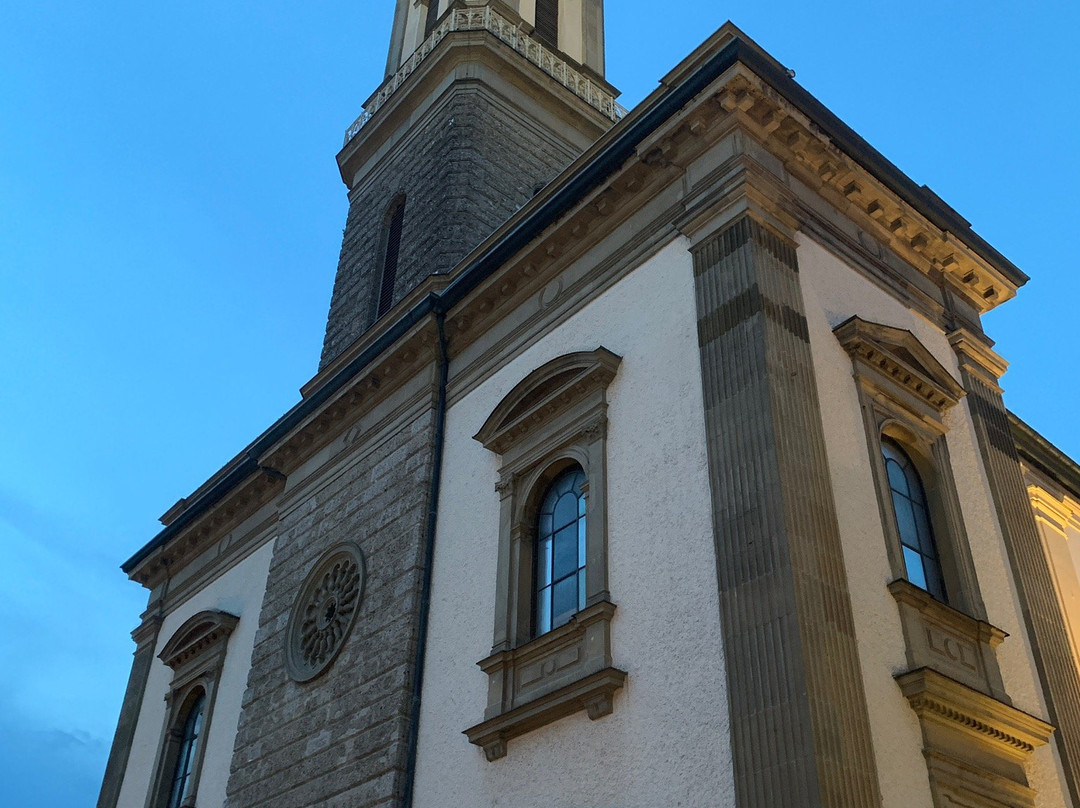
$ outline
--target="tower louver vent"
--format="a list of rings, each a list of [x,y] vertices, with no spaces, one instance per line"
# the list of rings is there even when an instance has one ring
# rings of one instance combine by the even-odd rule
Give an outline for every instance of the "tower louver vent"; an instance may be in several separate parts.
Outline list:
[[[398,266],[405,206],[405,199],[403,197],[392,204],[392,210],[388,219],[383,267],[376,313],[376,317],[380,318],[392,307]]]
[[[437,24],[439,17],[439,10],[440,0],[429,0],[427,8],[425,27],[425,38],[431,34]]]
[[[553,47],[558,47],[558,28],[559,0],[537,0],[535,12],[536,19],[534,33],[545,42]]]

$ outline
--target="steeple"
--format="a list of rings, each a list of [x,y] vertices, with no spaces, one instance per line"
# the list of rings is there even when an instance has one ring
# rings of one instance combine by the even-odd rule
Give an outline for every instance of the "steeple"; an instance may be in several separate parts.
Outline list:
[[[452,9],[476,8],[488,6],[517,24],[522,33],[532,36],[597,77],[603,78],[605,73],[603,0],[482,0],[430,0],[418,2],[414,0],[398,0],[396,9],[386,72],[387,77],[392,76],[411,55],[416,52]]]
[[[350,206],[328,320],[320,369],[326,368],[427,276],[448,271],[622,116],[615,89],[604,78],[603,0],[397,0],[385,78],[346,135],[345,145],[337,158],[343,181],[349,189]]]

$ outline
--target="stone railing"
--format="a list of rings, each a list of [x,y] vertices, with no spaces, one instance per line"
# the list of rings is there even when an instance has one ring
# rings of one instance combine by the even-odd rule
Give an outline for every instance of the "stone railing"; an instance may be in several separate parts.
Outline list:
[[[345,135],[345,144],[349,143],[448,34],[466,31],[487,31],[508,45],[555,80],[616,123],[626,114],[626,109],[616,102],[615,97],[602,86],[583,74],[537,40],[521,31],[519,27],[487,6],[481,8],[456,9],[447,14],[432,33],[385,83],[364,108],[363,112],[348,129]]]

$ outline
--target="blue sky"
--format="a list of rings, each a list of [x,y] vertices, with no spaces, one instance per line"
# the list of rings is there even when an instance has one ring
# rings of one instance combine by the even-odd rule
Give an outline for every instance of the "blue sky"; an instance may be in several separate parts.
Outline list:
[[[45,807],[93,804],[122,696],[144,592],[124,578],[117,565],[158,531],[157,517],[216,470],[299,398],[297,390],[315,371],[346,210],[345,194],[333,159],[348,125],[381,79],[391,15],[391,0],[153,4],[120,0],[98,5],[57,0],[0,5],[0,462],[0,802]],[[631,106],[651,90],[659,78],[728,17],[799,75],[799,81],[917,181],[927,183],[1034,279],[1018,298],[987,317],[986,326],[1013,367],[1004,379],[1008,405],[1073,456],[1080,456],[1075,402],[1080,390],[1074,363],[1075,217],[1071,196],[1079,185],[1076,36],[1080,6],[1074,2],[792,2],[732,4],[694,0],[608,2],[608,74]]]

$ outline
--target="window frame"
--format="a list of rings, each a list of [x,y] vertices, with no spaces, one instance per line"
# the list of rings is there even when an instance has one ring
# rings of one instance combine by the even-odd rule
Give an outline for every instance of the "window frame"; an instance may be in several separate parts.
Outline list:
[[[984,619],[986,615],[953,475],[947,439],[946,415],[967,392],[909,331],[852,317],[833,330],[841,345],[851,355],[870,456],[874,484],[893,579],[909,580],[883,450],[883,439],[889,439],[903,449],[919,476],[924,490],[947,598],[943,603],[971,616]]]
[[[488,676],[488,701],[484,722],[465,731],[471,742],[483,747],[489,761],[505,756],[507,740],[581,709],[594,720],[613,712],[613,693],[624,684],[626,673],[613,667],[609,626],[615,611],[608,588],[606,494],[607,391],[622,359],[601,346],[594,351],[566,354],[534,370],[503,399],[474,438],[501,458],[497,490],[500,501],[499,542],[492,655],[477,663]],[[575,465],[585,474],[586,554],[584,607],[565,624],[538,636],[534,632],[535,551],[540,503],[551,485],[562,472]]]
[[[567,466],[557,474],[539,496],[532,559],[533,584],[532,633],[534,638],[559,628],[575,615],[584,609],[587,586],[588,510],[588,484],[584,469],[575,463]],[[558,534],[572,527],[575,533],[576,561],[571,569],[561,576],[556,573],[556,538]],[[572,612],[555,614],[555,588],[569,579],[575,579],[575,605]],[[559,501],[566,495],[574,493],[574,519],[559,527],[555,520]],[[543,524],[546,506],[550,497],[557,493],[556,488],[564,479],[582,477],[581,482],[572,482],[569,490],[555,497],[552,505],[552,526],[546,533]],[[548,538],[552,543],[552,557],[549,574],[541,582],[541,547]],[[545,625],[541,625],[543,610],[541,603],[546,600],[548,604],[545,621]],[[556,621],[566,613],[566,620]]]
[[[217,689],[224,663],[229,639],[240,618],[223,611],[212,610],[198,613],[187,620],[172,636],[158,656],[174,672],[165,701],[167,706],[166,719],[158,749],[154,779],[147,800],[147,808],[168,808],[184,731],[194,700],[201,694],[203,701],[202,723],[188,777],[190,785],[180,804],[181,808],[191,808],[195,805],[211,728]]]

